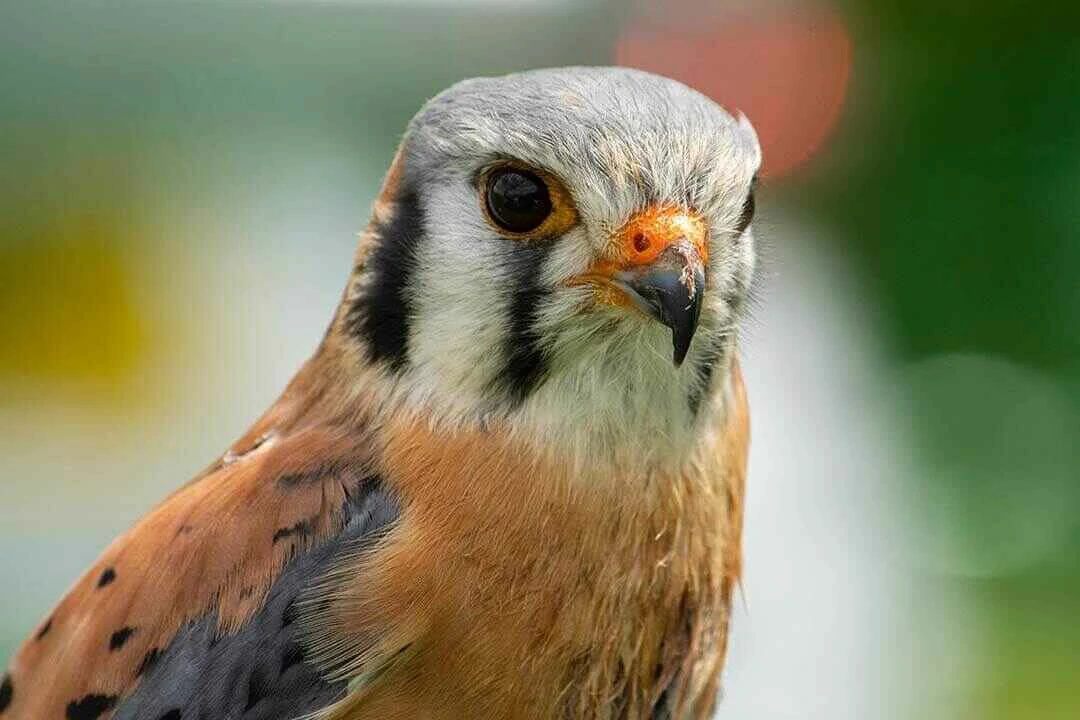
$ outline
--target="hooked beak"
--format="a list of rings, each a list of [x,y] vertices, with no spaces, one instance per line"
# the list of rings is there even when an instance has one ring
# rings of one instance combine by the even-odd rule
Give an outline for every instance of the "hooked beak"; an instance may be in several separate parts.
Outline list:
[[[671,329],[673,345],[673,361],[676,367],[681,366],[687,354],[696,331],[701,312],[705,279],[704,264],[698,252],[688,240],[682,239],[664,250],[653,264],[640,268],[615,272],[612,278],[613,284],[624,292],[633,305],[643,312]]]
[[[616,258],[599,262],[585,274],[574,280],[573,284],[591,284],[597,287],[597,297],[600,302],[613,305],[629,305],[670,328],[672,332],[673,362],[677,368],[685,360],[700,319],[705,286],[705,270],[708,260],[707,227],[701,218],[682,209],[667,207],[653,207],[638,213],[613,236]]]

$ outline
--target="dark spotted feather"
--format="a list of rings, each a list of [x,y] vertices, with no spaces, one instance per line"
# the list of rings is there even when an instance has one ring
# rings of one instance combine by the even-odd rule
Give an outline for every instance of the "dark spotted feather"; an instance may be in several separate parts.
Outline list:
[[[395,519],[398,508],[377,476],[370,473],[363,438],[321,428],[286,429],[281,409],[289,405],[290,394],[212,469],[182,489],[111,546],[20,650],[0,682],[0,720],[37,720],[41,718],[183,720],[198,718],[292,719],[320,709],[342,698],[344,685],[325,680],[309,661],[302,634],[303,611],[296,601],[340,561],[376,539]]]
[[[295,719],[340,700],[346,691],[345,683],[325,681],[308,661],[296,616],[300,611],[298,603],[308,588],[334,564],[390,525],[397,513],[395,502],[382,489],[373,489],[358,498],[349,501],[347,526],[339,535],[289,562],[272,586],[265,604],[241,630],[223,638],[218,634],[219,619],[212,613],[182,629],[164,650],[156,654],[136,691],[118,707],[114,720],[167,717],[170,713],[177,718],[235,718],[239,720]]]

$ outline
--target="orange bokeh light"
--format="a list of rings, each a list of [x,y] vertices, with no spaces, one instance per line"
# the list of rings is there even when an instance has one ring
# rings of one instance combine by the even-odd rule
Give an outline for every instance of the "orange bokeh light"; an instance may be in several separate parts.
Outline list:
[[[659,16],[640,15],[629,23],[616,48],[616,63],[673,77],[703,92],[727,108],[744,112],[756,127],[764,153],[763,174],[774,178],[787,175],[810,160],[822,147],[841,116],[851,71],[852,45],[845,22],[834,10],[825,6],[786,7],[763,3],[712,16],[694,3],[681,3],[675,12]]]

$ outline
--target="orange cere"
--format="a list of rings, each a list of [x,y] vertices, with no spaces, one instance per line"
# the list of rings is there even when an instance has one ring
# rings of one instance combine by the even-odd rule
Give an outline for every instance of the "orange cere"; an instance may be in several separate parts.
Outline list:
[[[679,207],[649,207],[633,216],[613,237],[622,267],[634,267],[652,263],[668,247],[684,237],[697,249],[703,263],[708,263],[707,229],[704,221],[698,216]]]
[[[605,258],[594,263],[587,273],[575,279],[571,284],[582,284],[610,278],[616,271],[633,269],[655,262],[663,251],[684,237],[697,249],[703,264],[708,263],[708,241],[706,224],[700,217],[681,208],[654,206],[639,212],[613,234],[611,249]]]
[[[633,307],[625,293],[610,283],[612,276],[617,272],[645,266],[656,261],[663,251],[683,238],[690,242],[697,250],[704,264],[708,263],[708,232],[706,223],[698,215],[683,208],[668,206],[652,206],[637,213],[612,235],[612,244],[606,257],[593,264],[587,272],[571,279],[567,284],[572,286],[595,285],[596,297],[603,304]]]

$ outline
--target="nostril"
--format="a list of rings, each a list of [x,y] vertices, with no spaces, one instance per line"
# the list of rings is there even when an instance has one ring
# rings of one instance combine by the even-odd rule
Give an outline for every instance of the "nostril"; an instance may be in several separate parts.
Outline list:
[[[635,233],[633,240],[633,244],[636,251],[642,253],[648,250],[650,246],[649,238],[642,232]]]

